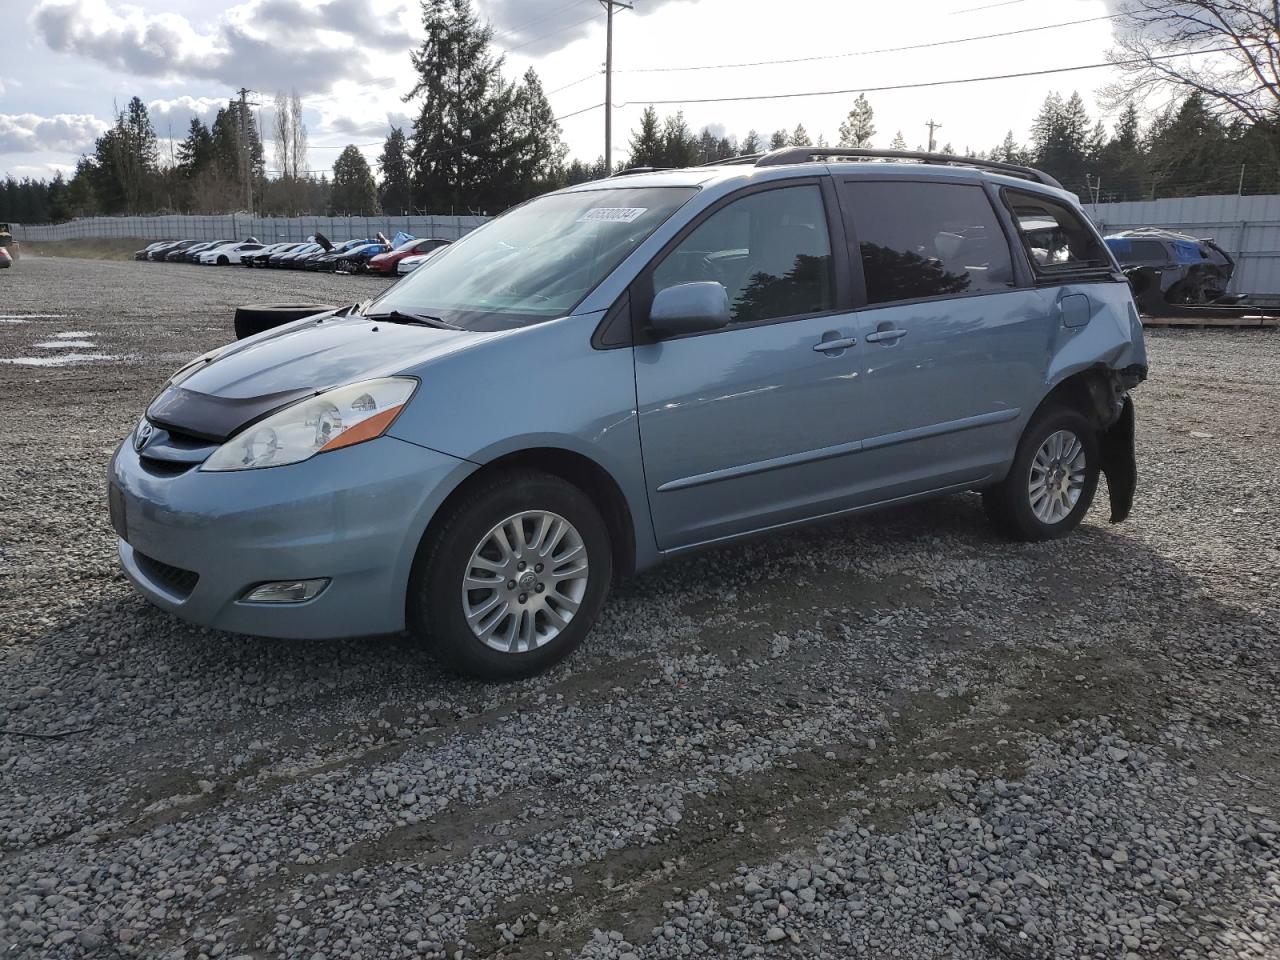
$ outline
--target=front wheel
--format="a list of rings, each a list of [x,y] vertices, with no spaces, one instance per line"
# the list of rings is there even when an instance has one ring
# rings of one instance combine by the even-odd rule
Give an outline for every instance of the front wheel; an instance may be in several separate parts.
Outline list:
[[[1097,488],[1101,462],[1097,431],[1087,418],[1077,411],[1066,407],[1053,406],[1038,412],[1024,432],[1008,475],[1001,483],[983,493],[983,504],[988,517],[997,530],[1015,540],[1041,541],[1062,537],[1078,526],[1091,504]]]
[[[590,498],[578,488],[553,475],[528,469],[501,473],[474,488],[450,506],[419,549],[407,596],[407,615],[411,633],[425,641],[442,661],[459,671],[485,679],[513,679],[543,671],[568,655],[587,635],[603,604],[612,580],[612,551],[608,528]]]

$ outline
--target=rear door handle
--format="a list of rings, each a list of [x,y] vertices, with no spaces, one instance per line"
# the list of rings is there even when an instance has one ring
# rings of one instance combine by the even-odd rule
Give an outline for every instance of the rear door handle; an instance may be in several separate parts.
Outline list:
[[[865,337],[866,341],[875,343],[884,342],[892,343],[907,335],[907,329],[895,328],[893,329],[878,330],[870,334]]]
[[[846,337],[820,341],[813,345],[812,349],[816,352],[827,352],[843,350],[853,347],[857,345],[857,337]]]

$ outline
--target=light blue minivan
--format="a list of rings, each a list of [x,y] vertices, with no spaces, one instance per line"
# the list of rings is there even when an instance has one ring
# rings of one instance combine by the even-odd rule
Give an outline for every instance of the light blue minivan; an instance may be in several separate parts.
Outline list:
[[[586,636],[614,580],[678,554],[754,534],[954,491],[981,491],[990,520],[1013,539],[1060,537],[1080,523],[1105,472],[1114,522],[1127,516],[1137,483],[1131,390],[1148,372],[1141,327],[1125,277],[1073,196],[1033,169],[934,154],[794,148],[687,170],[637,171],[551,193],[511,210],[448,248],[371,302],[297,321],[216,350],[182,367],[161,390],[110,465],[109,503],[124,571],[146,599],[197,624],[251,634],[308,639],[412,630],[453,667],[487,678],[526,675],[560,660]]]

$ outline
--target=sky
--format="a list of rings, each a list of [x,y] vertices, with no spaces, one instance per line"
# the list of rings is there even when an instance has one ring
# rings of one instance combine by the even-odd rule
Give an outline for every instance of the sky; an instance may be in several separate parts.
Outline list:
[[[863,89],[875,112],[875,146],[887,147],[899,130],[912,148],[926,144],[928,120],[938,122],[937,145],[989,150],[1010,130],[1023,141],[1047,92],[1079,90],[1096,116],[1096,93],[1112,75],[1110,69],[901,90],[877,88],[1101,63],[1112,41],[1113,20],[1114,0],[786,0],[634,0],[634,10],[616,10],[614,29],[614,160],[625,160],[630,133],[651,101],[662,115],[682,109],[690,127],[742,138],[752,127],[762,135],[798,124],[833,143],[856,94]],[[401,99],[413,84],[409,52],[421,41],[420,9],[416,0],[170,0],[145,7],[113,0],[5,0],[4,29],[0,33],[0,174],[43,177],[70,169],[133,94],[147,102],[165,154],[170,133],[180,140],[194,115],[207,121],[243,85],[261,102],[264,138],[270,136],[270,106],[277,91],[299,90],[310,141],[309,168],[327,171],[345,144],[355,143],[372,163],[391,124],[409,126],[413,105]],[[603,154],[605,14],[598,0],[475,0],[476,9],[494,26],[494,46],[506,52],[505,75],[515,79],[534,66],[560,117],[571,155],[590,161]],[[1091,19],[1068,26],[960,43],[951,41]],[[764,96],[815,91],[849,92],[771,99]],[[715,104],[695,100],[726,97],[753,98]],[[730,67],[764,60],[792,62]]]

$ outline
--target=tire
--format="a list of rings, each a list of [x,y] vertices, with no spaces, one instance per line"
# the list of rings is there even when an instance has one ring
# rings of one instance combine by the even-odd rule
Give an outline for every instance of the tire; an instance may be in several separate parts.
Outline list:
[[[352,265],[350,260],[344,258],[337,261],[334,268],[336,273],[353,273]]]
[[[217,265],[222,266],[229,265],[230,262],[228,257],[224,256],[219,256],[217,259]]]
[[[1012,467],[1002,482],[983,492],[983,504],[987,517],[999,532],[1012,539],[1031,542],[1050,540],[1062,537],[1077,527],[1090,507],[1098,485],[1101,457],[1096,428],[1085,416],[1071,408],[1054,405],[1038,411],[1022,434]],[[1032,493],[1034,479],[1040,479],[1044,485],[1051,485],[1056,478],[1057,463],[1069,468],[1064,478],[1068,488],[1074,492],[1061,497],[1049,494],[1037,499]],[[1069,441],[1072,437],[1078,444],[1084,463],[1071,470],[1075,455]],[[1037,456],[1049,470],[1047,477],[1037,462]],[[1033,479],[1033,465],[1037,476]]]
[[[608,528],[591,499],[578,488],[553,475],[533,470],[512,470],[490,477],[452,503],[419,547],[406,598],[408,628],[447,666],[461,673],[487,680],[510,680],[541,672],[571,654],[590,630],[606,598],[612,579],[612,550]],[[552,546],[550,557],[561,557],[555,569],[585,575],[551,580],[535,567],[536,558],[548,555],[530,547],[525,549],[526,566],[518,567],[519,549],[509,550],[505,561],[499,552],[488,548],[497,529],[505,528],[508,544],[514,539],[514,523],[522,523],[526,541],[537,541],[544,515],[547,519],[542,542],[557,536],[556,520],[568,524]],[[463,593],[464,577],[493,571],[493,585]],[[578,603],[576,611],[559,604],[558,598]],[[584,558],[585,571],[575,567]]]
[[[333,310],[335,306],[326,304],[266,305],[257,304],[237,307],[234,317],[234,327],[237,339],[242,339],[289,322]]]

